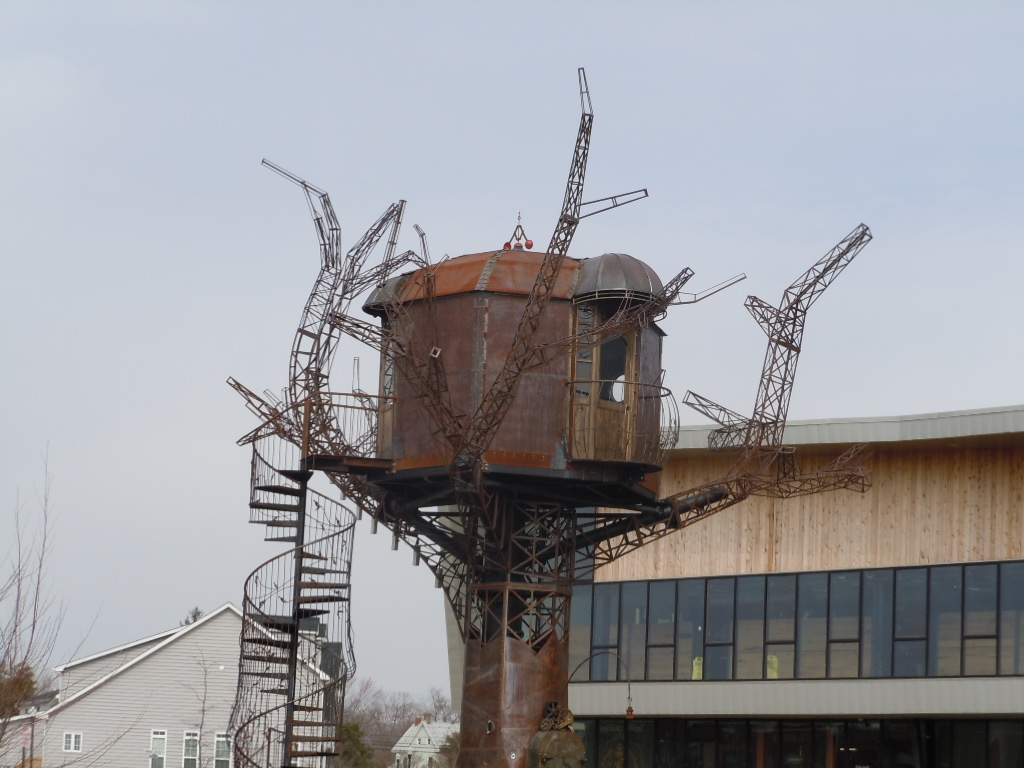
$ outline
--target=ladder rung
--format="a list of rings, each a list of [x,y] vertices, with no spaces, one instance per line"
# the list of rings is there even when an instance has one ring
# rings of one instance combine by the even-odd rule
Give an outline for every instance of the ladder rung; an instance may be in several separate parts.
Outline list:
[[[301,566],[301,571],[303,574],[314,575],[335,575],[348,574],[348,570],[326,568],[315,566],[306,566]]]
[[[257,672],[243,671],[243,673],[251,676],[272,679],[285,680],[289,676],[284,672]]]
[[[297,512],[301,511],[301,505],[270,502],[253,501],[248,505],[252,509],[257,509],[283,511],[290,511]]]
[[[271,654],[249,654],[244,653],[240,656],[244,660],[263,662],[270,664],[287,664],[289,660],[287,656],[278,656]]]
[[[244,642],[285,649],[290,648],[290,640],[265,637],[261,636],[254,637],[247,637]]]
[[[349,600],[349,597],[344,595],[322,595],[320,596],[311,595],[307,596],[299,596],[297,602],[301,605],[317,603],[324,603],[345,602]]]
[[[264,485],[259,485],[254,488],[256,491],[273,493],[298,497],[302,495],[301,489],[275,484],[266,484]]]
[[[305,581],[300,581],[299,586],[301,588],[316,589],[350,589],[350,583],[340,582],[327,582]]]

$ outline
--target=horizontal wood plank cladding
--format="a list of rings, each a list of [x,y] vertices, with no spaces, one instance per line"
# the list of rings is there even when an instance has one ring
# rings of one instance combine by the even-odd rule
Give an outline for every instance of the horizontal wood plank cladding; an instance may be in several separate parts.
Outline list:
[[[598,570],[596,579],[609,581],[752,573],[826,570],[1024,558],[1024,447],[994,449],[914,450],[876,453],[864,462],[872,472],[873,487],[866,493],[839,491],[789,499],[753,498],[644,547]],[[726,474],[736,455],[677,452],[670,457],[662,473],[661,489],[664,496]],[[805,470],[826,463],[833,455],[797,452]]]

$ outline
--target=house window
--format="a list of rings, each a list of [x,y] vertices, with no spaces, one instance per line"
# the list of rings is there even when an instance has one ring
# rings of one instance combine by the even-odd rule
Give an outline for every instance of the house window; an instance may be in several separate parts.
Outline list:
[[[227,733],[216,733],[214,768],[230,768],[231,764],[231,744]]]
[[[183,768],[198,768],[199,746],[199,732],[184,732],[183,749]]]
[[[68,752],[81,752],[82,746],[82,733],[64,733],[64,738],[63,751]]]
[[[165,763],[167,735],[165,730],[153,730],[151,733],[151,742],[149,751],[150,757],[150,768],[164,768]]]

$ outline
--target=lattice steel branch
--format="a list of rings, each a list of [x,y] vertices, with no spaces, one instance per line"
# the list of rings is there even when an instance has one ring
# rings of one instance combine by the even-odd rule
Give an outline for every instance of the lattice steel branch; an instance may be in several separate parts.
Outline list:
[[[592,559],[592,567],[599,566],[641,546],[735,504],[755,494],[784,498],[837,489],[867,490],[870,484],[868,471],[855,463],[864,456],[865,446],[855,446],[815,472],[800,473],[794,450],[781,444],[808,309],[871,239],[870,231],[862,223],[787,289],[778,309],[751,295],[745,305],[770,338],[753,415],[750,419],[689,391],[682,401],[722,426],[709,435],[710,449],[742,448],[741,456],[725,477],[671,496],[639,514],[614,517],[582,526],[578,535],[584,556]]]
[[[517,328],[504,364],[467,425],[464,443],[457,453],[453,470],[463,476],[478,464],[514,399],[521,375],[524,371],[543,360],[541,351],[534,343],[534,338],[577,227],[581,219],[648,197],[646,188],[584,203],[582,199],[593,121],[593,110],[585,70],[578,68],[580,94],[581,118],[560,215]],[[604,203],[604,207],[582,214],[582,207]]]
[[[708,446],[713,450],[757,446],[781,446],[784,429],[801,347],[807,312],[811,306],[872,238],[867,225],[861,224],[787,288],[777,309],[755,296],[749,296],[745,306],[767,335],[769,340],[752,417],[745,419],[705,398],[688,392],[682,401],[723,426],[711,434]]]

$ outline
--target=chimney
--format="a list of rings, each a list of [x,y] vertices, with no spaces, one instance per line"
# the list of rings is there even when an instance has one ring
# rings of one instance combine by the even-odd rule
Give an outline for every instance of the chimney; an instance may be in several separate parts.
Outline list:
[[[423,718],[419,716],[418,715],[415,719],[415,725],[418,725],[422,723]]]
[[[423,720],[424,720],[426,724],[430,724],[432,721],[432,714],[430,713],[424,713],[423,716]]]

